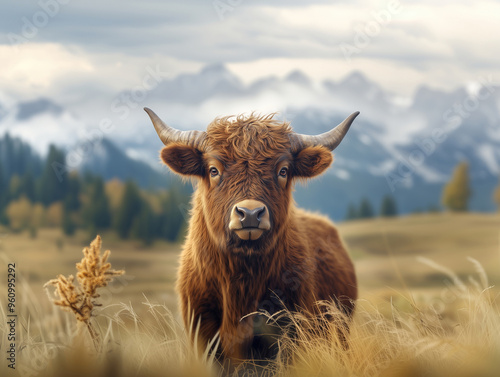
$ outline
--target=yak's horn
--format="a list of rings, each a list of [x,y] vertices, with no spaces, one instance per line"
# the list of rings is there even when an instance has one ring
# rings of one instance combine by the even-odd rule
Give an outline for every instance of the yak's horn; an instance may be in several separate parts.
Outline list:
[[[355,112],[348,117],[341,123],[333,129],[320,135],[304,135],[295,133],[291,135],[292,146],[292,150],[296,151],[309,146],[322,145],[332,151],[339,145],[347,133],[354,120],[359,114],[359,112]]]
[[[166,124],[158,117],[156,113],[149,108],[145,107],[144,109],[150,117],[153,124],[157,133],[164,145],[167,145],[174,142],[178,142],[194,147],[198,149],[203,150],[206,138],[206,133],[202,131],[183,131],[175,129],[171,127]]]

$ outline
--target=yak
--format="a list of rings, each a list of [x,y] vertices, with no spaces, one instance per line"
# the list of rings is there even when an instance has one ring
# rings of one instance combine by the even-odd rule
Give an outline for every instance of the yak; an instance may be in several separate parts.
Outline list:
[[[264,311],[272,314],[282,310],[305,312],[315,312],[315,303],[322,300],[333,300],[349,319],[352,314],[357,296],[357,282],[353,264],[333,223],[325,217],[297,208],[292,198],[293,182],[318,176],[328,168],[333,160],[331,152],[340,144],[359,112],[354,113],[330,131],[319,135],[303,135],[293,132],[288,122],[275,120],[273,114],[264,116],[254,114],[217,118],[203,131],[181,131],[168,126],[152,110],[145,108],[164,146],[160,153],[161,160],[174,172],[193,179],[195,187],[187,235],[181,255],[177,283],[182,318],[186,327],[199,322],[198,340],[205,346],[219,334],[219,354],[223,359],[237,362],[258,357],[272,357],[271,346],[262,340],[262,327],[248,314]]]

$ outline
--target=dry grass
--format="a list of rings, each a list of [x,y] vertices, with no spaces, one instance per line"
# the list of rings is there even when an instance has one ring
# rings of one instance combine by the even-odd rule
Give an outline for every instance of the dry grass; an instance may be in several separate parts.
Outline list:
[[[360,302],[360,307],[354,319],[348,339],[348,349],[344,351],[338,338],[338,332],[334,323],[326,326],[324,336],[315,336],[302,332],[298,342],[291,342],[287,345],[293,349],[295,362],[289,366],[279,365],[280,375],[287,376],[414,376],[492,376],[499,372],[497,359],[500,354],[500,321],[498,309],[489,296],[489,292],[472,289],[463,289],[456,287],[457,301],[452,307],[459,308],[459,316],[453,320],[445,318],[427,305],[418,306],[411,302],[411,311],[401,310],[388,302],[390,317],[377,310],[370,301]],[[297,321],[301,328],[311,324],[301,324],[302,318],[298,317]]]
[[[318,326],[297,314],[287,313],[298,330],[295,341],[284,338],[280,344],[282,355],[290,355],[288,364],[279,360],[263,369],[246,365],[239,375],[290,376],[370,376],[429,376],[478,377],[497,376],[500,369],[500,312],[495,288],[489,287],[498,280],[499,234],[499,217],[473,215],[455,218],[438,215],[434,217],[416,217],[399,220],[361,222],[341,225],[343,233],[354,252],[362,286],[362,294],[351,328],[346,350],[339,341],[337,328],[318,319],[322,327],[321,335],[307,330]],[[222,375],[221,369],[208,353],[200,354],[190,346],[189,335],[183,328],[172,306],[154,294],[152,301],[134,294],[127,299],[129,291],[135,292],[137,287],[125,286],[116,294],[109,286],[101,289],[114,297],[113,303],[94,309],[94,326],[100,338],[101,349],[95,350],[90,333],[79,331],[71,314],[61,312],[40,293],[41,283],[26,276],[18,281],[18,321],[17,363],[20,376],[213,376]],[[6,350],[6,312],[3,303],[0,308],[0,350]],[[139,250],[144,259],[165,257],[156,251]],[[370,283],[384,271],[391,275],[370,290]],[[113,252],[124,260],[119,245],[111,241]],[[6,361],[3,357],[0,362],[0,375],[4,375]],[[382,248],[385,243],[386,254],[372,252],[373,247]],[[7,237],[4,241],[4,252],[8,242],[21,242]],[[470,225],[458,232],[456,226],[461,223]],[[2,304],[5,290],[1,288],[0,295]],[[145,268],[146,275],[155,269]],[[373,241],[378,234],[382,241]],[[143,278],[138,275],[134,283]],[[148,285],[145,279],[140,286]]]
[[[279,361],[259,370],[250,364],[239,370],[239,376],[260,374],[266,376],[367,376],[497,376],[500,353],[500,312],[491,289],[483,286],[480,279],[473,277],[472,283],[466,283],[452,274],[448,278],[456,283],[445,288],[452,291],[455,300],[444,303],[446,311],[437,312],[431,300],[418,304],[414,298],[401,294],[410,307],[398,308],[392,301],[385,302],[383,310],[372,302],[360,300],[358,309],[351,326],[347,350],[343,346],[335,324],[328,324],[320,318],[314,323],[299,314],[285,313],[293,322],[297,332],[295,340],[283,339],[280,346],[282,354],[290,355],[287,363]],[[200,354],[190,345],[189,336],[169,310],[165,306],[152,303],[145,298],[143,304],[147,308],[146,315],[139,316],[131,305],[123,304],[111,306],[100,312],[96,322],[102,345],[98,352],[83,338],[91,335],[79,332],[73,321],[46,306],[42,314],[38,311],[43,306],[36,297],[29,297],[36,305],[30,309],[25,308],[20,316],[22,339],[18,344],[18,363],[23,375],[60,376],[214,376],[224,374],[208,352]],[[6,314],[2,311],[0,332],[5,333]],[[316,328],[321,323],[321,332],[307,330]],[[448,316],[447,312],[454,312],[457,316]],[[484,277],[484,271],[480,271],[479,277]],[[2,333],[2,350],[5,338]]]
[[[104,248],[112,250],[113,268],[126,270],[126,275],[119,277],[101,292],[100,302],[104,305],[120,302],[131,302],[138,305],[137,311],[141,312],[140,303],[144,294],[166,304],[173,312],[177,306],[177,300],[174,288],[180,245],[159,241],[150,247],[146,247],[139,242],[121,240],[112,233],[103,233]],[[73,237],[65,237],[59,229],[40,229],[37,239],[31,239],[28,232],[18,233],[12,233],[0,230],[0,255],[4,255],[7,260],[18,263],[17,273],[23,276],[24,280],[29,283],[36,295],[45,295],[43,285],[49,280],[60,274],[67,276],[74,273],[75,263],[82,251],[83,247],[88,246],[90,241],[86,232],[79,232]],[[2,294],[4,281],[0,280],[0,294]]]

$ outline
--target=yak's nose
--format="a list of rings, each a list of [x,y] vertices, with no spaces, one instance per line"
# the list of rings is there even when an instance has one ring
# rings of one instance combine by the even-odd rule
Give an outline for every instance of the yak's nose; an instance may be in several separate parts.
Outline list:
[[[229,229],[235,232],[238,237],[244,240],[257,240],[262,235],[264,231],[270,229],[270,217],[268,208],[264,203],[254,200],[245,200],[234,205],[231,211],[230,218]]]
[[[254,209],[250,209],[245,207],[239,206],[235,206],[235,210],[239,217],[243,228],[249,228],[253,227],[257,228],[259,226],[261,219],[263,215],[267,211],[265,206],[258,207]]]

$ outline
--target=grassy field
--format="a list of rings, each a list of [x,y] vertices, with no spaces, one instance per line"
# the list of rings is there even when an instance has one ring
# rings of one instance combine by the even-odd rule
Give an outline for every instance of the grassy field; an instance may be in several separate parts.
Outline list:
[[[372,376],[377,375],[440,375],[441,368],[455,365],[464,355],[479,352],[482,356],[469,365],[472,369],[480,361],[485,372],[470,374],[489,376],[492,370],[500,370],[500,364],[494,364],[500,354],[500,317],[496,305],[496,288],[485,289],[498,283],[500,276],[500,215],[472,214],[425,214],[392,219],[378,219],[337,224],[355,262],[360,286],[359,308],[353,328],[350,352],[339,352],[332,330],[324,339],[310,339],[305,333],[303,342],[307,347],[293,350],[297,357],[293,367],[278,364],[269,374],[299,376],[314,369],[316,375]],[[210,375],[207,359],[192,353],[185,332],[179,324],[174,284],[180,245],[160,242],[146,248],[139,243],[119,241],[113,234],[103,234],[103,248],[112,250],[110,260],[114,269],[125,269],[127,273],[101,292],[104,309],[96,322],[102,335],[105,352],[97,355],[88,354],[89,360],[110,361],[110,355],[127,359],[119,362],[112,358],[114,367],[124,371],[115,375],[193,375]],[[27,233],[15,234],[0,230],[0,268],[6,271],[8,263],[15,263],[17,275],[17,307],[20,317],[17,330],[22,340],[18,351],[19,363],[29,363],[32,376],[47,372],[54,376],[62,362],[48,353],[63,353],[67,360],[82,345],[73,343],[83,338],[70,313],[62,313],[50,303],[43,288],[44,283],[60,274],[75,274],[75,265],[82,257],[81,249],[89,243],[88,235],[80,233],[70,238],[63,237],[59,230],[41,230],[34,240]],[[5,307],[6,284],[2,278],[0,289],[2,324],[0,328],[0,347],[3,354],[6,346]],[[402,374],[387,372],[392,364],[407,372]],[[33,368],[33,356],[41,359],[40,366]],[[421,370],[427,373],[408,374],[408,370]],[[1,376],[6,368],[4,359],[0,364]],[[108,375],[101,369],[88,374]],[[458,376],[468,368],[453,373]],[[169,369],[175,363],[180,369]]]
[[[131,302],[138,305],[143,301],[144,295],[173,309],[177,307],[174,289],[178,257],[181,245],[158,242],[150,247],[144,247],[140,242],[119,240],[114,234],[102,234],[104,241],[103,248],[111,250],[111,261],[116,269],[125,269],[126,275],[115,282],[109,288],[109,293],[103,298],[106,304],[121,302]],[[44,283],[60,274],[66,275],[75,274],[75,263],[80,261],[82,257],[82,248],[88,245],[90,240],[87,234],[79,233],[72,238],[64,237],[59,229],[42,229],[35,239],[30,238],[28,232],[17,234],[5,233],[0,240],[0,255],[4,262],[16,263],[18,274],[27,281],[36,295],[45,295],[43,287]]]
[[[350,222],[339,224],[340,231],[349,248],[351,255],[355,261],[362,297],[371,296],[385,290],[403,290],[408,287],[413,292],[425,291],[442,288],[448,280],[441,270],[431,267],[423,259],[430,260],[448,269],[458,276],[466,280],[472,275],[477,277],[476,269],[470,258],[477,260],[482,266],[487,274],[491,283],[497,285],[500,281],[500,216],[496,214],[425,214],[398,218]]]
[[[415,292],[442,287],[446,279],[443,273],[419,260],[427,258],[451,270],[460,277],[464,278],[476,272],[474,266],[468,258],[474,258],[483,266],[492,284],[500,282],[500,215],[472,214],[455,215],[447,214],[427,214],[390,219],[382,219],[348,222],[337,224],[355,262],[360,288],[361,297],[368,297],[392,290],[403,291],[406,287]],[[117,302],[130,302],[140,304],[145,294],[152,301],[164,304],[172,310],[176,311],[176,297],[174,288],[180,245],[158,242],[150,247],[144,247],[140,242],[119,240],[114,234],[103,234],[103,248],[112,250],[111,260],[115,268],[126,270],[126,277],[113,288],[113,300]],[[13,234],[4,230],[0,239],[0,253],[4,262],[9,261],[17,263],[18,271],[37,294],[43,294],[42,285],[59,274],[68,275],[74,273],[74,266],[82,257],[81,249],[89,243],[89,236],[81,232],[72,238],[64,237],[59,229],[42,229],[34,240],[27,233]]]

